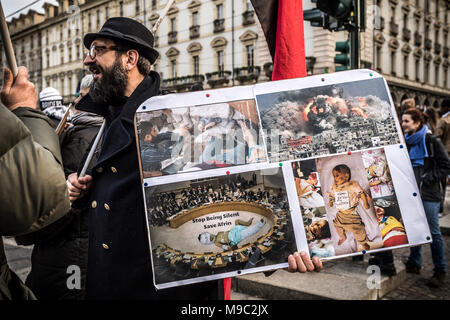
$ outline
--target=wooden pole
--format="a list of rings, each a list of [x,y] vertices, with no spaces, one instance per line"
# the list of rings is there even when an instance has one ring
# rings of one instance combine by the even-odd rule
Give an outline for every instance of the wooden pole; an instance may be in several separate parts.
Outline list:
[[[17,63],[15,57],[13,48],[6,20],[1,2],[0,3],[0,22],[1,36],[6,57],[8,65],[11,70],[14,77],[14,78],[17,76],[18,72]]]
[[[64,131],[65,125],[66,122],[72,108],[72,102],[67,109],[63,117],[59,123],[57,127],[56,132],[58,136]]]
[[[82,169],[79,176],[80,178],[84,176],[96,150],[101,137],[102,137],[106,124],[106,120],[104,120],[95,139]]]
[[[176,1],[174,0],[169,0],[163,12],[156,22],[152,29],[152,33],[154,34],[157,30],[163,19],[164,19],[173,3]]]

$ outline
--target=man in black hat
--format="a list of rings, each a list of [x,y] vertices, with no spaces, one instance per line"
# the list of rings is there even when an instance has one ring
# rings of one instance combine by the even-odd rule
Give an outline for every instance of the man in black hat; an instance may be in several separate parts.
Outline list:
[[[160,78],[158,74],[150,69],[159,55],[153,48],[153,35],[146,27],[134,20],[122,17],[115,17],[106,21],[99,33],[87,34],[84,38],[84,44],[90,51],[84,61],[94,76],[94,84],[89,93],[81,99],[77,106],[79,110],[95,113],[105,117],[106,127],[97,161],[93,166],[90,174],[80,178],[75,174],[69,176],[69,193],[74,206],[89,205],[89,247],[86,292],[86,299],[147,299],[170,298],[190,299],[217,298],[217,281],[158,291],[153,286],[149,244],[145,218],[145,211],[139,169],[134,122],[135,111],[145,100],[159,93]],[[313,264],[308,257],[304,266],[299,256],[289,258],[291,269],[304,270],[314,268]],[[314,260],[316,267],[320,267],[320,263]]]

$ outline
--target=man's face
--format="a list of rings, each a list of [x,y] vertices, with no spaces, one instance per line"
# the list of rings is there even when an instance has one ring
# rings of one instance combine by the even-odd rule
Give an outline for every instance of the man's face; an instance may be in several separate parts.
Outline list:
[[[122,53],[119,53],[115,50],[108,50],[108,48],[115,45],[113,41],[106,39],[97,39],[92,42],[91,47],[95,45],[98,50],[93,60],[88,54],[83,63],[88,66],[94,77],[94,84],[91,90],[90,95],[95,102],[109,104],[114,101],[115,98],[123,96],[128,82],[128,72],[126,69],[122,60]]]
[[[89,69],[93,74],[94,82],[98,81],[102,76],[105,69],[110,68],[115,63],[116,57],[116,51],[103,49],[104,48],[109,48],[115,44],[112,40],[100,38],[95,40],[91,43],[91,47],[94,46],[97,48],[97,54],[93,60],[88,53],[83,63],[90,68]]]

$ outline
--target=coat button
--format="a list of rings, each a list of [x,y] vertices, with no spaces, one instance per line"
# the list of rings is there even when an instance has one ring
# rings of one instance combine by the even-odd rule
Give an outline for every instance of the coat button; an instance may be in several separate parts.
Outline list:
[[[94,201],[92,201],[91,206],[92,208],[96,208],[97,207],[97,203],[94,199]]]
[[[97,169],[96,167],[96,170],[98,173],[102,173],[103,172],[103,168],[102,167],[98,167]]]
[[[114,173],[117,173],[117,169],[115,167],[111,167],[111,171]]]
[[[103,242],[102,246],[105,250],[109,250],[110,249],[108,245],[104,243]]]
[[[108,211],[110,211],[110,209],[109,205],[105,203],[104,206],[104,208]]]

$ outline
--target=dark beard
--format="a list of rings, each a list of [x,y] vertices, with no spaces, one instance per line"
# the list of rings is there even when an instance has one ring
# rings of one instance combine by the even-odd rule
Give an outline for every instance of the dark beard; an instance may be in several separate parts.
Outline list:
[[[115,98],[123,96],[126,88],[128,77],[127,72],[120,62],[120,59],[116,59],[112,67],[108,69],[104,69],[99,66],[96,66],[102,71],[102,75],[99,80],[95,82],[90,91],[90,95],[94,102],[101,104],[110,104]]]

